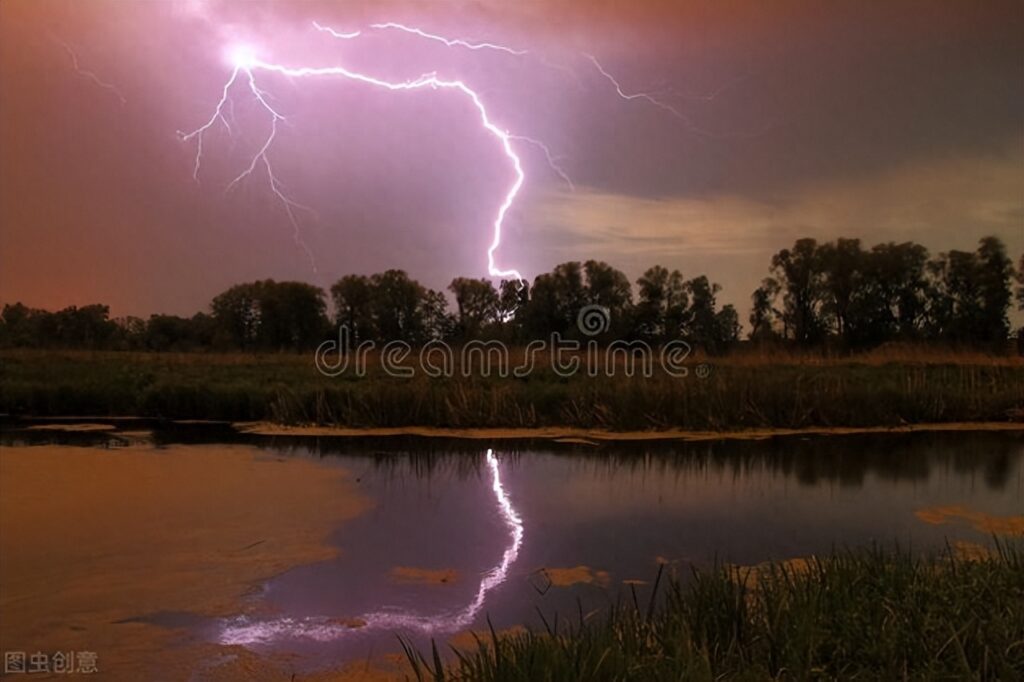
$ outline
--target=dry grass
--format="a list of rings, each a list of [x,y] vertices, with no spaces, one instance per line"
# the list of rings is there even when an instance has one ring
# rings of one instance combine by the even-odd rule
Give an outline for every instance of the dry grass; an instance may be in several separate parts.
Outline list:
[[[626,376],[618,363],[613,376],[558,375],[543,357],[537,357],[534,371],[525,378],[470,375],[432,379],[421,373],[411,379],[387,376],[372,355],[365,378],[350,373],[332,378],[318,373],[311,355],[279,354],[175,354],[16,351],[0,354],[0,411],[26,415],[121,415],[334,425],[350,427],[537,428],[557,426],[621,431],[681,429],[715,431],[744,429],[897,426],[907,424],[1020,420],[1024,412],[1024,359],[891,346],[857,357],[763,352],[751,348],[724,358],[709,358],[710,376],[702,378],[691,369],[706,359],[698,357],[688,360],[689,375],[678,379],[656,368],[652,377]],[[522,356],[521,348],[512,356],[513,367]]]

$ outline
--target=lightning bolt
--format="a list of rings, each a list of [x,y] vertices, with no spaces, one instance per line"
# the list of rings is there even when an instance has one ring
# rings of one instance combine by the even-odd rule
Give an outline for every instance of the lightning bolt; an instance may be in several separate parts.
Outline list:
[[[229,101],[230,91],[237,80],[241,69],[237,66],[232,72],[230,77],[223,86],[221,96],[215,107],[212,115],[208,121],[191,132],[178,131],[179,138],[184,142],[196,139],[196,152],[193,167],[193,179],[198,183],[203,153],[203,142],[205,133],[219,121],[231,132],[231,127],[223,113]]]
[[[690,131],[704,136],[715,137],[716,134],[702,129],[695,125],[691,118],[678,109],[651,92],[626,92],[616,77],[605,68],[593,54],[583,53],[586,58],[620,98],[627,101],[640,100],[659,108],[683,122]],[[517,56],[523,56],[531,53],[527,50],[518,49],[505,45],[487,42],[474,43],[463,39],[450,38],[394,22],[370,24],[370,28],[380,30],[396,30],[441,43],[449,47],[461,47],[473,50],[494,50]],[[516,134],[513,138],[541,147],[549,166],[573,189],[573,184],[564,169],[560,167],[547,146],[537,140]],[[313,21],[314,26],[319,30],[341,39],[352,39],[362,36],[362,31],[342,32]],[[722,86],[718,89],[706,95],[687,95],[687,98],[709,102],[714,100],[719,94],[746,77],[741,77]],[[578,73],[565,66],[538,56],[539,61],[547,67],[560,70],[571,75],[579,81]]]
[[[449,47],[459,46],[472,50],[492,50],[504,52],[514,55],[527,55],[527,50],[519,50],[503,45],[486,42],[475,43],[460,39],[450,39],[439,35],[426,32],[421,29],[393,22],[371,24],[371,28],[379,30],[396,30],[442,43]]]
[[[604,68],[594,55],[589,54],[585,54],[586,58],[592,63],[597,70],[613,87],[618,96],[623,99],[628,101],[639,100],[645,101],[669,113],[689,125],[691,124],[689,118],[676,108],[666,103],[647,92],[626,93],[616,78]]]
[[[559,163],[547,145],[541,141],[533,138],[522,135],[515,134],[510,135],[511,139],[524,142],[534,146],[541,150],[550,168],[566,183],[570,190],[575,191],[575,186],[569,175]]]
[[[315,272],[316,267],[312,252],[302,241],[296,210],[313,211],[289,197],[274,172],[269,155],[277,136],[278,126],[287,119],[268,102],[267,95],[256,83],[255,72],[262,71],[280,74],[291,78],[336,77],[391,91],[409,91],[425,89],[451,91],[465,98],[477,112],[481,127],[495,139],[511,167],[514,177],[497,209],[491,227],[492,238],[486,253],[487,271],[493,277],[526,281],[517,269],[500,269],[496,263],[496,252],[500,248],[505,220],[525,182],[523,164],[512,143],[521,142],[536,147],[542,152],[549,167],[573,190],[574,184],[547,145],[535,138],[512,133],[494,123],[479,94],[462,80],[443,78],[432,72],[407,80],[392,81],[352,70],[344,66],[294,67],[262,61],[246,50],[237,50],[232,57],[234,67],[208,120],[193,131],[177,133],[182,141],[195,141],[196,149],[192,177],[198,181],[204,152],[204,135],[220,122],[231,134],[232,128],[224,111],[232,106],[231,92],[241,80],[270,120],[269,132],[245,169],[228,184],[227,190],[231,190],[261,167],[266,174],[271,190],[286,212],[293,229],[294,240],[306,251]],[[400,32],[455,48],[498,51],[515,56],[527,55],[529,51],[491,42],[474,42],[458,38],[450,38],[396,22],[369,24],[369,30]],[[613,75],[591,54],[584,55],[620,98],[626,101],[643,101],[664,111],[684,122],[691,131],[704,135],[713,135],[697,128],[683,112],[649,92],[627,92]],[[341,31],[314,21],[312,27],[337,39],[352,40],[365,36],[363,30]]]
[[[256,85],[251,68],[242,65],[249,59],[244,55],[236,55],[237,65],[224,85],[220,97],[209,120],[198,128],[188,132],[178,131],[179,138],[183,141],[197,140],[193,168],[193,179],[198,183],[202,160],[204,135],[220,121],[228,132],[232,134],[232,128],[228,120],[229,116],[233,118],[233,100],[229,93],[243,72],[249,91],[257,102],[270,116],[270,132],[245,169],[229,183],[225,191],[229,191],[254,172],[259,164],[265,169],[271,191],[280,202],[285,211],[293,230],[293,241],[305,252],[314,273],[318,272],[314,255],[302,238],[296,210],[303,210],[315,214],[313,209],[297,202],[285,194],[281,183],[275,175],[267,153],[276,138],[279,122],[285,121],[285,117],[270,105],[263,90]]]
[[[527,55],[529,51],[515,48],[505,45],[487,42],[471,42],[463,39],[447,37],[395,22],[371,23],[370,28],[380,30],[395,30],[438,42],[450,47],[462,47],[472,50],[494,50],[518,56]],[[613,75],[605,69],[594,55],[584,54],[597,70],[613,87],[619,97],[628,101],[640,99],[660,108],[688,124],[690,123],[689,118],[679,110],[648,92],[627,93]],[[327,32],[337,38],[352,39],[360,36],[362,31],[340,32],[314,22],[314,26],[319,30]],[[549,152],[548,156],[549,162],[552,158]]]
[[[316,30],[327,33],[338,39],[353,39],[359,37],[362,32],[358,30],[351,32],[342,32],[320,24],[316,21],[311,22],[316,29]]]
[[[449,38],[395,22],[370,24],[370,28],[380,30],[395,30],[438,42],[450,47],[462,47],[472,50],[494,50],[517,56],[528,55],[529,51],[515,48],[505,45],[487,42],[471,42],[463,39]],[[667,112],[688,124],[691,123],[688,117],[679,110],[658,98],[654,94],[646,92],[627,93],[613,75],[605,69],[594,55],[584,54],[603,78],[610,83],[619,97],[625,100],[643,100]],[[313,25],[318,30],[328,33],[338,39],[353,39],[361,36],[362,32],[358,30],[349,32],[338,31],[313,21]],[[545,65],[567,71],[575,76],[575,72],[563,66],[541,59]],[[558,170],[553,163],[552,155],[548,151],[547,156],[549,162],[559,174],[564,176],[564,172]],[[530,142],[536,142],[527,138],[520,138]],[[714,96],[705,98],[710,101]],[[705,99],[703,96],[694,98]]]
[[[204,135],[220,121],[231,134],[232,128],[225,113],[226,108],[230,116],[233,112],[233,100],[230,92],[242,75],[250,92],[260,107],[268,113],[270,120],[270,131],[246,168],[229,183],[225,191],[230,191],[260,166],[265,169],[271,191],[282,205],[292,227],[293,241],[305,252],[314,273],[318,272],[314,255],[302,238],[296,210],[302,210],[315,214],[313,209],[297,202],[285,194],[281,183],[276,176],[267,154],[276,138],[279,123],[286,120],[268,101],[266,93],[257,86],[248,54],[240,54],[235,57],[236,65],[222,89],[220,97],[210,118],[198,128],[189,132],[178,131],[179,138],[183,141],[196,140],[196,151],[193,168],[193,177],[198,183],[202,160]]]
[[[472,50],[479,50],[490,49],[518,56],[529,54],[526,50],[519,50],[503,45],[492,43],[474,43],[460,39],[452,39],[429,33],[420,29],[392,22],[371,24],[371,28],[381,30],[394,29],[420,37],[439,42],[449,47],[462,47]],[[563,167],[559,164],[548,146],[540,140],[523,135],[510,135],[511,139],[533,145],[541,150],[550,168],[574,191],[575,187],[573,182]],[[342,32],[314,21],[313,26],[318,30],[340,39],[355,39],[362,35],[361,31]]]
[[[232,89],[243,75],[251,95],[270,118],[270,131],[246,169],[232,180],[227,189],[232,188],[255,171],[256,167],[262,165],[266,172],[273,192],[284,207],[292,223],[298,244],[300,243],[298,222],[294,212],[296,208],[306,208],[286,195],[275,175],[268,155],[277,136],[278,124],[286,119],[267,101],[266,94],[256,83],[255,72],[262,71],[279,74],[290,78],[337,77],[391,91],[438,90],[451,91],[464,97],[478,113],[481,127],[494,138],[512,167],[514,178],[497,210],[492,226],[492,239],[487,251],[487,270],[492,277],[525,280],[517,269],[501,269],[496,264],[495,254],[501,244],[502,230],[506,216],[525,182],[525,174],[521,160],[512,145],[513,136],[506,130],[495,124],[478,93],[461,80],[444,79],[433,73],[427,73],[411,80],[391,81],[351,70],[343,66],[311,67],[294,67],[262,61],[246,50],[236,50],[232,56],[235,66],[221,92],[221,96],[210,117],[203,125],[189,132],[178,132],[182,141],[196,140],[196,152],[192,176],[198,179],[203,153],[203,137],[219,121],[228,126],[224,113]],[[316,28],[340,37],[354,37],[351,33],[337,32],[315,23]],[[306,248],[307,254],[312,258],[311,252]]]
[[[602,77],[610,83],[619,97],[624,100],[629,101],[642,100],[669,113],[684,123],[687,129],[694,134],[708,138],[745,138],[757,136],[769,130],[771,126],[767,125],[758,130],[750,131],[715,132],[704,129],[698,126],[687,116],[683,112],[648,92],[638,92],[630,93],[625,91],[617,79],[591,54],[584,54],[593,65]],[[749,77],[745,75],[736,78],[713,91],[704,95],[685,95],[689,99],[695,99],[711,102],[723,92]]]
[[[502,482],[498,459],[491,450],[487,450],[485,460],[491,475],[491,488],[495,498],[497,512],[508,532],[508,542],[499,562],[483,575],[473,599],[462,608],[435,615],[424,615],[396,609],[389,609],[368,613],[357,618],[366,624],[356,630],[338,624],[335,619],[310,617],[301,619],[283,618],[266,621],[253,621],[244,616],[234,619],[223,627],[219,639],[222,644],[231,645],[264,644],[279,638],[306,638],[318,641],[333,641],[353,632],[365,632],[369,630],[386,630],[407,629],[430,635],[455,632],[469,627],[482,610],[488,593],[506,581],[511,567],[518,557],[525,533],[523,520],[513,506]]]
[[[82,68],[79,61],[77,54],[69,44],[55,36],[51,35],[51,39],[62,47],[68,55],[71,61],[74,71],[83,77],[91,81],[99,87],[112,93],[119,99],[122,106],[127,105],[127,100],[116,86],[101,79],[94,71]]]

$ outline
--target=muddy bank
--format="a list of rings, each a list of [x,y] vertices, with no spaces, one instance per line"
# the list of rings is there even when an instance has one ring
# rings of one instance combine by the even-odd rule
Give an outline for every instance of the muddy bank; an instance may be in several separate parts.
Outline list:
[[[328,533],[371,506],[344,469],[295,458],[284,460],[236,446],[153,447],[145,445],[103,450],[48,445],[0,448],[0,637],[6,650],[95,652],[103,679],[185,679],[204,668],[224,666],[227,676],[252,655],[188,638],[183,631],[150,623],[161,614],[186,614],[200,617],[242,613],[251,607],[244,596],[266,579],[293,567],[330,558],[338,551],[327,543]],[[272,661],[240,666],[238,679],[251,679],[253,667],[276,668]]]

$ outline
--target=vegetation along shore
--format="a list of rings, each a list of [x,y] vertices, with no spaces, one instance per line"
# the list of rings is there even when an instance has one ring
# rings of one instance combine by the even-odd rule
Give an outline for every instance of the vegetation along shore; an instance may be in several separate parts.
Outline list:
[[[366,376],[325,376],[318,371],[310,354],[195,354],[9,350],[0,355],[0,411],[17,415],[54,416],[141,416],[172,419],[207,419],[359,427],[519,428],[568,427],[619,431],[684,429],[706,431],[784,428],[896,426],[925,423],[1020,421],[1024,397],[1024,364],[1018,359],[969,354],[927,353],[911,349],[832,359],[782,355],[693,358],[688,376],[680,378],[657,372],[652,376],[561,376],[538,362],[538,370],[523,378],[493,376],[391,377],[373,363]],[[695,367],[704,364],[708,374],[698,378]]]
[[[923,679],[1009,680],[1024,677],[1024,565],[1019,547],[999,543],[994,551],[951,548],[947,554],[922,557],[875,548],[745,568],[726,566],[696,571],[680,579],[660,572],[653,588],[641,587],[606,613],[546,620],[546,629],[505,633],[481,632],[476,645],[462,649],[454,659],[440,644],[426,652],[407,645],[406,652],[417,680],[505,681],[696,680]]]

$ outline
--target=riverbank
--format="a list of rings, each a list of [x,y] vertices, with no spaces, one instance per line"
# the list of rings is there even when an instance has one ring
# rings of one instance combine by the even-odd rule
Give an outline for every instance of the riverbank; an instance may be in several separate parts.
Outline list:
[[[87,415],[216,420],[369,429],[424,427],[447,429],[576,429],[625,432],[668,431],[705,432],[890,427],[918,424],[1021,421],[1024,410],[1024,359],[922,352],[879,353],[844,358],[780,355],[695,358],[684,378],[657,371],[651,376],[588,376],[583,372],[564,377],[539,361],[537,370],[522,378],[493,376],[397,377],[373,368],[364,375],[325,376],[316,369],[311,355],[244,355],[83,352],[5,351],[0,357],[0,412],[21,416]]]
[[[240,434],[273,437],[295,437],[378,438],[403,437],[457,439],[494,441],[511,440],[549,440],[561,443],[585,445],[605,442],[672,441],[760,440],[774,437],[920,433],[977,431],[1000,432],[1024,432],[1024,422],[958,422],[868,427],[811,427],[799,429],[772,428],[726,431],[704,431],[673,429],[642,431],[615,431],[557,427],[508,429],[486,428],[451,429],[428,427],[359,428],[329,426],[294,426],[265,422],[233,423],[233,428]]]
[[[228,445],[124,445],[115,449],[46,445],[4,446],[0,451],[0,609],[0,637],[7,651],[84,651],[96,654],[96,666],[106,680],[186,679],[204,665],[215,666],[231,651],[182,634],[193,620],[251,612],[255,604],[248,596],[268,579],[296,566],[328,560],[339,553],[329,535],[373,506],[345,468],[326,468],[308,460],[260,457],[250,449]],[[250,675],[239,674],[219,679],[257,679]]]
[[[1024,559],[1018,547],[1003,544],[994,552],[981,552],[969,557],[955,551],[925,559],[875,549],[745,568],[733,567],[696,571],[685,583],[659,573],[665,599],[659,602],[649,596],[628,598],[607,612],[549,624],[546,631],[480,635],[478,644],[447,663],[434,651],[406,649],[417,680],[503,681],[582,680],[859,679],[1022,679],[1024,673]]]

